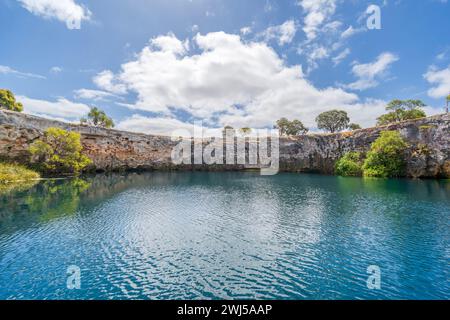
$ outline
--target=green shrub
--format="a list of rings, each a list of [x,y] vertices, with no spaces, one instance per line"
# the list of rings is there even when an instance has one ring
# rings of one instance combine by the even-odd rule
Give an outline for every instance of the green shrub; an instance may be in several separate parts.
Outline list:
[[[105,112],[95,107],[90,110],[90,111],[87,116],[87,118],[84,118],[80,119],[80,123],[83,125],[87,124],[88,125],[101,127],[106,128],[112,128],[115,126],[113,120],[109,117],[107,116]]]
[[[357,152],[349,152],[342,157],[336,164],[335,169],[336,174],[342,176],[362,176],[362,171],[363,159],[361,153]]]
[[[79,133],[71,132],[58,128],[50,128],[45,131],[43,138],[35,142],[30,146],[29,150],[32,156],[32,163],[37,163],[40,169],[47,173],[77,174],[92,162],[90,159],[81,153],[82,151],[82,146]]]
[[[10,164],[0,163],[0,184],[6,184],[13,183],[21,181],[26,182],[24,181],[36,180],[40,178],[39,174],[20,165],[14,164]]]
[[[408,146],[401,136],[397,131],[386,131],[381,133],[381,135],[372,145],[363,166],[363,170],[364,176],[373,177],[380,177],[384,178],[391,177],[398,177],[404,175],[404,171],[406,163],[404,156],[404,151]]]
[[[348,129],[352,130],[353,131],[362,129],[361,125],[354,123],[352,123],[348,125]]]

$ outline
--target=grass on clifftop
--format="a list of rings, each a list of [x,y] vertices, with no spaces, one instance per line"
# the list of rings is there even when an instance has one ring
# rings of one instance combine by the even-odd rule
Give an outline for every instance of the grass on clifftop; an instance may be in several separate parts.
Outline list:
[[[34,171],[28,169],[20,165],[14,164],[0,163],[0,185],[4,185],[12,183],[32,181],[32,180],[36,180],[40,178],[40,174]]]

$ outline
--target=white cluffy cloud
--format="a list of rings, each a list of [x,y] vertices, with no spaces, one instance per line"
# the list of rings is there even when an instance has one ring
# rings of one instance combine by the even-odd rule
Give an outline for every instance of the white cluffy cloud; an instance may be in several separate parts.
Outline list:
[[[380,78],[383,76],[391,65],[393,63],[399,60],[398,56],[388,52],[386,52],[379,55],[376,60],[370,63],[362,64],[355,63],[352,68],[352,73],[359,79],[354,82],[347,85],[346,88],[353,90],[364,90],[378,86]]]
[[[65,22],[68,29],[81,29],[81,22],[85,20],[90,20],[91,12],[86,8],[78,4],[73,0],[18,0],[24,8],[33,14],[48,19],[56,19],[60,21]]]
[[[427,92],[429,96],[436,99],[448,96],[450,93],[450,64],[447,68],[440,70],[436,66],[431,66],[426,74],[424,74],[425,79],[431,84],[436,85]]]
[[[336,4],[337,0],[299,0],[297,5],[301,6],[305,14],[303,30],[306,35],[308,40],[314,40],[317,36],[317,32],[326,21],[335,13],[336,9]]]
[[[52,119],[66,121],[77,120],[81,117],[86,115],[90,110],[90,109],[87,105],[70,101],[64,98],[59,98],[55,101],[51,101],[35,99],[29,98],[25,96],[17,96],[17,101],[21,102],[24,106],[24,112],[26,113],[44,117]]]
[[[247,126],[256,128],[271,127],[276,119],[281,117],[296,118],[313,128],[316,115],[324,111],[336,108],[347,110],[354,121],[360,121],[362,125],[373,124],[376,117],[384,111],[383,101],[360,101],[357,95],[338,88],[333,87],[318,89],[305,78],[300,65],[288,66],[276,52],[264,42],[244,42],[239,35],[217,32],[204,35],[198,34],[191,41],[192,52],[186,45],[187,41],[182,41],[172,35],[154,38],[132,61],[123,64],[118,74],[108,70],[101,73],[94,78],[95,83],[103,90],[113,93],[131,93],[137,95],[137,100],[129,108],[159,113],[165,117],[176,118],[180,111],[218,126],[229,125],[237,127]],[[138,117],[139,123],[149,121]]]
[[[263,37],[268,41],[273,39],[277,40],[279,45],[281,46],[286,44],[291,43],[294,38],[297,31],[297,27],[294,20],[289,20],[278,26],[273,26],[266,29],[263,33]]]
[[[41,75],[31,73],[23,72],[16,70],[8,66],[0,65],[0,74],[9,75],[14,75],[18,77],[28,78],[45,79],[47,78]]]
[[[107,70],[105,70],[100,73],[93,78],[93,82],[99,87],[104,89],[105,90],[115,94],[122,94],[126,93],[126,89],[125,85],[121,83],[117,83],[117,82],[114,75],[111,71]]]
[[[50,73],[55,74],[61,73],[63,70],[63,68],[57,66],[53,66],[55,67],[50,68]]]
[[[194,134],[194,125],[177,119],[164,117],[151,118],[139,115],[134,115],[118,123],[116,128],[120,130],[135,132],[139,133],[143,132],[158,135],[192,137]],[[216,129],[205,127],[195,126],[196,130],[201,130],[205,136],[220,136],[222,133],[222,129]]]
[[[240,29],[241,34],[243,35],[247,35],[251,33],[252,33],[252,28],[247,26],[248,27],[244,27]]]
[[[297,4],[302,10],[303,15],[302,30],[304,31],[306,38],[298,47],[297,52],[306,58],[307,62],[306,72],[309,73],[318,67],[321,62],[331,60],[336,67],[339,64],[351,54],[350,48],[348,46],[348,41],[357,34],[367,31],[365,22],[358,20],[356,25],[349,25],[341,20],[343,15],[337,14],[339,5],[345,2],[341,0],[297,0]]]
[[[349,48],[346,48],[336,56],[332,58],[333,62],[335,66],[339,64],[349,55],[350,55],[351,51]]]
[[[345,39],[348,38],[349,38],[359,33],[366,31],[366,29],[364,28],[360,28],[356,29],[352,27],[354,26],[350,26],[341,34],[341,38]]]
[[[297,52],[306,58],[307,62],[307,73],[317,68],[320,62],[331,59],[335,67],[342,62],[351,53],[350,49],[345,47],[349,39],[358,33],[365,31],[365,28],[349,26],[342,22],[336,16],[337,4],[343,2],[338,0],[298,0],[297,3],[302,9],[304,16],[302,27],[305,34],[306,38],[298,47]]]
[[[111,93],[103,91],[98,90],[84,89],[79,89],[74,92],[76,98],[80,99],[93,100],[105,100],[108,98],[113,98],[117,97],[117,96]]]

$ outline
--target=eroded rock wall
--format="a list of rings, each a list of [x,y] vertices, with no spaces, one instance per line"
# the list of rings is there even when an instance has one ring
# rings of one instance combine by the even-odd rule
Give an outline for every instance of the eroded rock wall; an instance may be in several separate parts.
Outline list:
[[[407,157],[407,173],[408,177],[423,178],[450,177],[450,115],[446,114],[382,127],[365,129],[352,132],[333,134],[316,134],[280,139],[280,168],[284,171],[333,174],[335,162],[345,153],[351,151],[368,151],[372,142],[374,142],[383,130],[398,130],[411,146],[406,151]],[[25,162],[30,158],[27,149],[31,143],[40,137],[48,127],[57,127],[81,133],[85,154],[91,158],[95,169],[101,171],[124,170],[170,170],[174,169],[233,170],[245,169],[245,166],[209,166],[203,165],[178,167],[172,164],[171,153],[177,142],[173,142],[169,137],[140,134],[71,124],[8,111],[0,111],[0,159]]]

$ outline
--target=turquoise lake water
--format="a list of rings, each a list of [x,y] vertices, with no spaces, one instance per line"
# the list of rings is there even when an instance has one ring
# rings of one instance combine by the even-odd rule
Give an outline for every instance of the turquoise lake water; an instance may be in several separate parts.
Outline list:
[[[443,181],[381,180],[295,174],[281,174],[271,177],[262,177],[255,173],[149,173],[121,175],[101,175],[79,179],[42,182],[28,190],[0,194],[0,299],[332,299],[450,299],[450,182]],[[381,271],[381,289],[372,291],[367,286],[367,267],[377,265]],[[68,267],[73,265],[81,268],[80,290],[67,289]]]

